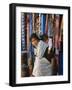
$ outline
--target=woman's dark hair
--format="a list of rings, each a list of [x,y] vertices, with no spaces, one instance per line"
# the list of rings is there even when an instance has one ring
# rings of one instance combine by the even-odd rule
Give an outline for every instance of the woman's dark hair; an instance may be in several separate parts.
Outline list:
[[[39,41],[40,40],[36,33],[33,33],[30,38],[30,40],[31,42],[33,37],[34,38]]]

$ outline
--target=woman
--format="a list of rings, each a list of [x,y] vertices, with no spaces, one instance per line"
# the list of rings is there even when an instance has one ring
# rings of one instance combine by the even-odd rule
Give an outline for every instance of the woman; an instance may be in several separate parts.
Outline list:
[[[52,66],[50,62],[51,61],[49,61],[44,57],[43,57],[46,49],[48,46],[46,43],[41,40],[40,41],[38,37],[35,33],[31,35],[31,42],[33,46],[35,49],[35,59],[34,66],[33,70],[32,75],[36,77],[37,76],[48,76],[52,75]]]

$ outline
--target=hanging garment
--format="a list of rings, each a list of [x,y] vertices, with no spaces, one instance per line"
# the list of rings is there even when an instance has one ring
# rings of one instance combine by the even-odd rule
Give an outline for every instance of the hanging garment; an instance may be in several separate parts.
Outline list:
[[[53,25],[51,21],[49,21],[48,24],[48,37],[53,37]]]
[[[41,14],[41,33],[44,34],[45,32],[46,20],[46,15],[45,14]]]

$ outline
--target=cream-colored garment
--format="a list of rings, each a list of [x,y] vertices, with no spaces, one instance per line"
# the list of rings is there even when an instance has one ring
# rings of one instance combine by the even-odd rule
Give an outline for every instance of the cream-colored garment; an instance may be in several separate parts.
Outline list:
[[[46,49],[48,47],[47,44],[46,44],[42,41],[41,40],[38,44],[36,51],[35,49],[36,53],[35,51],[36,55],[36,56],[34,64],[33,73],[31,73],[35,76],[48,76],[52,75],[52,66],[50,62],[45,58],[43,56]]]

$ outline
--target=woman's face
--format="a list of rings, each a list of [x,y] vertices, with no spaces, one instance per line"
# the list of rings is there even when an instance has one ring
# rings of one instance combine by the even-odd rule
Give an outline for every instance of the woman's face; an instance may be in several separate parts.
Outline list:
[[[37,46],[38,42],[39,41],[35,38],[32,38],[32,44],[35,48]]]

